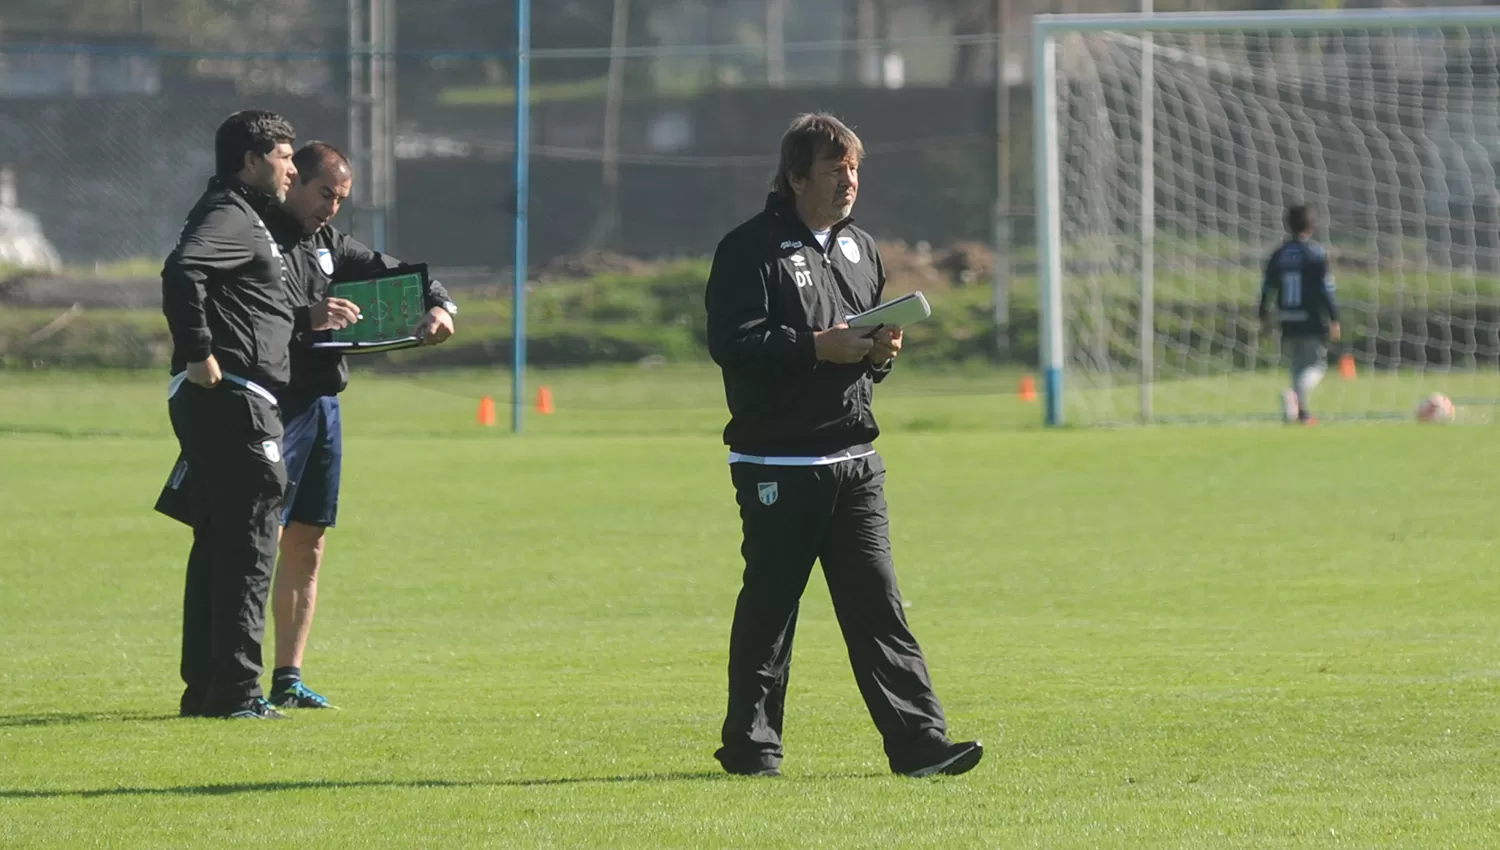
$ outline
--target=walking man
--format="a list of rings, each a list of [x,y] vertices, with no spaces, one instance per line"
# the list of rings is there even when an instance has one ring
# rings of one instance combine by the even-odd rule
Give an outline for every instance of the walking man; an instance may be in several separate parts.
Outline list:
[[[923,653],[907,625],[894,572],[884,494],[885,466],[872,444],[879,433],[871,408],[874,384],[887,377],[903,345],[901,328],[850,329],[844,318],[879,304],[886,278],[873,238],[851,224],[864,146],[852,131],[832,115],[815,114],[799,116],[784,134],[774,188],[763,211],[728,234],[717,248],[706,290],[708,340],[712,357],[721,368],[730,418],[724,434],[743,527],[744,570],[730,637],[728,705],[716,758],[730,774],[777,776],[783,756],[782,729],[792,647],[800,600],[815,561],[820,560],[860,692],[882,738],[891,771],[909,776],[965,773],[982,759],[981,743],[949,741],[943,711],[932,686]]]

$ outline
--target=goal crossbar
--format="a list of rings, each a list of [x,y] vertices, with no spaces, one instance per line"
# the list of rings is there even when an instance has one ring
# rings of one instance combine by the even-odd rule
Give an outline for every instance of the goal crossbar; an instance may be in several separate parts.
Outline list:
[[[1218,32],[1244,30],[1275,30],[1291,32],[1354,30],[1374,27],[1407,29],[1473,26],[1492,26],[1500,24],[1500,8],[1466,7],[1434,7],[1398,9],[1305,10],[1254,12],[1207,12],[1088,14],[1041,14],[1033,17],[1033,33],[1037,43],[1059,32]]]

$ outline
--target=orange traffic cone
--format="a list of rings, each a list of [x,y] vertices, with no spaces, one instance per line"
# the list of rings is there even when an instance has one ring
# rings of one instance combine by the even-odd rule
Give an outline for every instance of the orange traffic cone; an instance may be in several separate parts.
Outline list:
[[[494,400],[491,396],[486,395],[481,398],[477,416],[478,423],[482,426],[494,426],[496,423],[496,413]]]
[[[1019,397],[1022,402],[1035,402],[1037,399],[1037,394],[1034,377],[1028,374],[1023,376],[1020,383],[1019,392]]]
[[[536,403],[536,409],[538,413],[546,415],[552,414],[554,410],[552,393],[549,386],[543,385],[539,388]]]
[[[1354,359],[1351,354],[1344,354],[1340,359],[1340,374],[1343,379],[1348,380],[1354,380],[1356,377],[1356,367]]]

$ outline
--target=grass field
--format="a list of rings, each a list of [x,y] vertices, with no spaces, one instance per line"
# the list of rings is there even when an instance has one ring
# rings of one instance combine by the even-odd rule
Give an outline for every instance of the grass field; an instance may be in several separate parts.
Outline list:
[[[333,532],[306,675],[345,710],[268,724],[175,719],[184,530],[148,509],[176,451],[166,426],[162,375],[0,375],[0,847],[361,846],[430,847],[1482,847],[1500,844],[1500,627],[1494,522],[1500,447],[1492,428],[1378,425],[1041,431],[1036,407],[1013,399],[1014,375],[895,376],[878,396],[901,587],[956,736],[983,738],[987,760],[964,778],[913,781],[890,776],[851,677],[822,579],[814,579],[803,607],[788,712],[786,776],[778,781],[725,778],[711,758],[723,705],[726,643],[738,576],[738,527],[718,433],[721,397],[710,372],[625,371],[546,374],[559,408],[519,438],[472,423],[479,395],[507,398],[505,373],[453,373],[419,380],[358,376],[346,398],[347,452],[341,526]]]

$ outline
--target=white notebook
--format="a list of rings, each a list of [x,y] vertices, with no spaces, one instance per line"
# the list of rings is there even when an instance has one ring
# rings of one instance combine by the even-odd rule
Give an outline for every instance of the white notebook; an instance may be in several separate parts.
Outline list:
[[[851,327],[908,326],[931,316],[931,307],[919,290],[884,303],[870,310],[846,317],[846,322]]]

